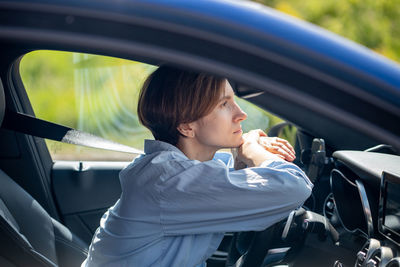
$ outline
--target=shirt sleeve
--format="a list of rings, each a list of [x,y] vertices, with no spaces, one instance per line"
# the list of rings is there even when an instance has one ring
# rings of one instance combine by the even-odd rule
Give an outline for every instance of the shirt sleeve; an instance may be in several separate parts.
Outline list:
[[[294,209],[302,205],[305,200],[311,195],[312,183],[300,168],[293,164],[285,161],[273,161],[266,162],[257,167],[230,171],[222,161],[213,160],[211,161],[194,163],[174,176],[164,180],[159,186],[161,212],[160,216],[164,234],[169,235],[197,234],[218,232],[262,230],[283,219]]]

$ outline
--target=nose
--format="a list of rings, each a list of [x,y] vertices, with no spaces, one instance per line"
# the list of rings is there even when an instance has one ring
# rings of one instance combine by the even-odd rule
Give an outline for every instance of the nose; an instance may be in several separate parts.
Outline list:
[[[236,122],[240,122],[246,119],[247,118],[247,114],[243,111],[237,103],[235,103],[236,105],[235,114],[233,118],[233,121]]]

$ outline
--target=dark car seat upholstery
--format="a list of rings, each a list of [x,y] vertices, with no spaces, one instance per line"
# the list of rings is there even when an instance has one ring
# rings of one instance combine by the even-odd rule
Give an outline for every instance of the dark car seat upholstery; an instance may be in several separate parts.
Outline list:
[[[5,99],[4,92],[1,80],[0,78],[0,125],[1,127],[5,111]]]
[[[4,172],[0,169],[0,266],[80,266],[87,254],[87,245],[63,225],[51,217],[38,202],[34,199],[21,187]],[[4,117],[5,109],[5,103],[3,87],[0,79],[0,127]]]

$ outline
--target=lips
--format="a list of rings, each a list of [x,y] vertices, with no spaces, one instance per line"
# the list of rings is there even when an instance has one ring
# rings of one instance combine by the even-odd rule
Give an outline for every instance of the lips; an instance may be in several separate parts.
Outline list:
[[[233,132],[235,134],[237,134],[242,133],[242,129],[240,127],[240,129]]]

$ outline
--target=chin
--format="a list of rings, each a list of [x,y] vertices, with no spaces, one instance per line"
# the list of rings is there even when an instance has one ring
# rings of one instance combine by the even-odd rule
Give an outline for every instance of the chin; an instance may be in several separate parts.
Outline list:
[[[243,144],[244,140],[242,136],[238,137],[238,136],[233,137],[235,138],[231,138],[231,140],[223,140],[225,141],[222,146],[222,141],[221,144],[220,149],[226,148],[230,149],[231,148],[237,148],[241,146]]]
[[[244,140],[242,136],[241,136],[239,140],[235,142],[233,146],[230,147],[232,148],[237,148],[241,146],[243,144]]]

